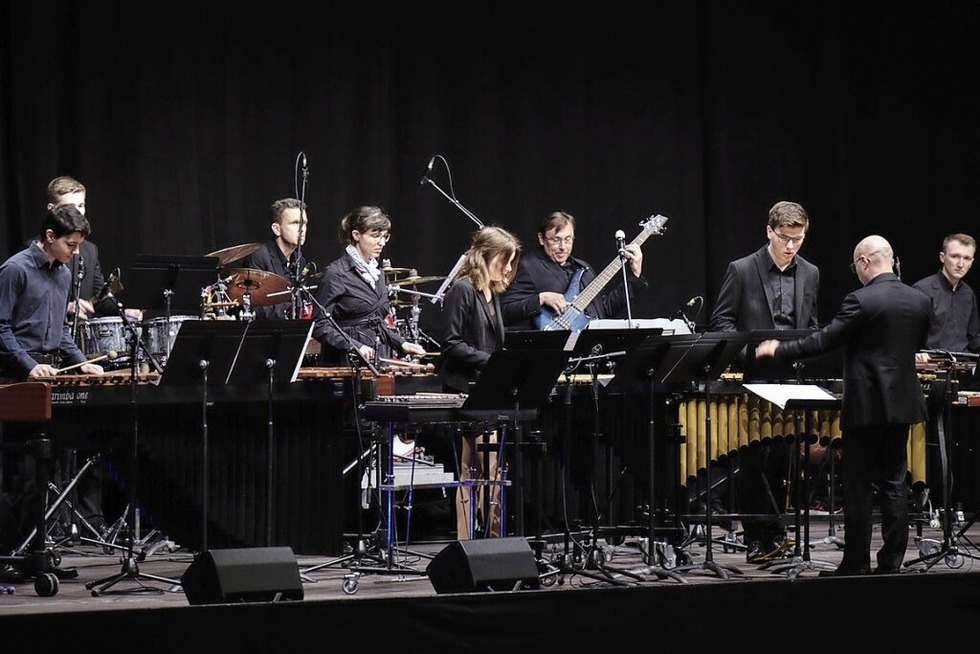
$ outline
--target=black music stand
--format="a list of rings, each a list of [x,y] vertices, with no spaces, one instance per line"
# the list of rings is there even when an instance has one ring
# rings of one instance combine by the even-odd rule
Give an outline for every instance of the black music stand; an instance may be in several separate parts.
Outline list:
[[[651,417],[656,390],[667,386],[677,388],[685,386],[704,393],[706,405],[710,405],[711,382],[716,381],[746,344],[746,334],[738,332],[708,332],[698,334],[649,337],[617,366],[617,373],[609,386],[628,385],[640,382],[648,384],[651,397]],[[724,580],[729,578],[728,572],[742,573],[737,567],[718,563],[713,560],[712,545],[712,504],[709,497],[705,504],[706,549],[704,562],[678,566],[674,571],[709,570]],[[650,545],[652,553],[656,523],[654,507],[654,435],[651,419],[650,448]],[[706,492],[710,495],[712,485],[711,476],[711,418],[708,410],[705,421],[706,448],[709,459],[706,464]]]
[[[172,314],[192,314],[204,317],[203,297],[204,289],[214,283],[220,264],[219,257],[175,255],[155,255],[139,254],[131,266],[132,281],[127,280],[126,291],[130,306],[142,309],[145,313],[162,310],[169,331]],[[172,345],[167,337],[164,344],[165,354],[168,359]]]
[[[201,399],[200,409],[201,413],[201,539],[199,551],[204,554],[208,551],[209,511],[209,453],[208,420],[209,389],[224,386],[227,382],[240,351],[246,330],[251,323],[245,321],[187,321],[178,332],[170,355],[160,381],[161,392],[170,387],[200,385]]]
[[[117,311],[129,333],[131,374],[130,378],[132,419],[133,423],[130,450],[130,482],[127,495],[127,515],[128,537],[127,550],[120,574],[87,583],[85,587],[95,596],[106,593],[110,587],[127,578],[138,580],[142,577],[168,583],[179,587],[180,581],[140,572],[134,550],[137,535],[135,519],[138,477],[139,420],[138,415],[138,389],[139,351],[143,352],[155,371],[163,370],[136,329],[136,323],[125,315],[124,304],[114,297]],[[195,257],[197,267],[190,265],[182,266],[186,273],[181,275],[182,265],[175,261],[180,257],[165,257],[171,262],[164,267],[161,260],[157,266],[135,264],[132,269],[132,277],[127,295],[132,305],[147,309],[154,308],[162,304],[167,308],[168,316],[176,289],[184,290],[198,281],[202,265],[217,265],[217,258]],[[143,592],[156,590],[141,585],[137,588],[124,592]],[[190,292],[181,293],[179,302],[190,302]],[[202,287],[198,286],[194,296],[199,302]]]
[[[155,255],[139,254],[131,265],[132,280],[127,279],[125,288],[130,305],[146,310],[164,310],[168,319],[174,311],[200,314],[202,301],[202,290],[213,283],[220,265],[218,257],[175,255]]]
[[[769,562],[762,567],[770,567],[773,573],[786,572],[789,579],[796,579],[803,571],[821,568],[828,570],[836,569],[836,565],[829,562],[813,560],[810,554],[810,517],[809,496],[810,476],[809,472],[810,458],[810,443],[809,432],[812,427],[811,418],[812,413],[821,410],[839,410],[841,401],[825,390],[815,385],[793,384],[759,385],[748,383],[746,389],[780,408],[794,412],[794,421],[798,437],[803,439],[802,475],[799,447],[794,447],[794,462],[797,472],[794,482],[796,500],[795,517],[796,541],[793,557],[789,561]],[[781,397],[774,397],[772,390],[777,391]],[[801,527],[803,544],[801,552]],[[801,413],[806,417],[800,421]]]
[[[309,320],[260,320],[248,322],[239,353],[227,378],[227,383],[232,386],[256,386],[264,382],[267,386],[268,425],[267,438],[266,546],[272,546],[276,481],[276,454],[274,402],[274,389],[276,384],[287,384],[296,381],[313,328],[313,322]]]
[[[531,415],[536,416],[540,408],[546,404],[569,357],[569,353],[560,349],[552,349],[556,343],[554,332],[535,332],[538,336],[527,336],[527,349],[501,349],[491,354],[477,381],[471,388],[457,415],[462,420],[485,421],[487,412],[497,412],[500,420],[514,423],[514,474],[511,479],[514,493],[514,533],[518,536],[525,536],[524,513],[523,423]],[[497,446],[502,459],[505,438],[502,434]],[[533,345],[535,339],[540,343],[540,348]],[[475,513],[471,510],[471,525]]]
[[[607,329],[587,329],[571,333],[565,346],[571,355],[564,373],[569,377],[581,366],[589,371],[593,405],[592,461],[599,461],[598,449],[602,442],[600,424],[599,405],[600,367],[607,373],[614,373],[618,362],[651,336],[660,336],[663,328],[637,329],[611,328]],[[605,559],[598,547],[598,540],[602,531],[600,524],[600,511],[594,500],[595,494],[590,492],[591,501],[585,502],[590,508],[591,541],[587,547],[586,565],[601,567]],[[571,378],[565,386],[566,442],[563,466],[568,467],[571,442]],[[607,494],[602,513],[608,515],[613,498],[612,488],[613,468],[611,452],[606,448],[604,481]],[[569,555],[568,549],[571,533],[566,520],[565,543],[565,556]],[[589,485],[594,485],[590,466]]]
[[[794,340],[810,335],[813,330],[753,330],[749,335],[745,355],[741,362],[743,383],[784,383],[793,380],[799,385],[805,382],[824,383],[828,380],[843,379],[843,357],[840,349],[834,349],[818,355],[792,360],[755,356],[755,347],[763,341],[773,339],[783,341]],[[843,548],[844,541],[837,536],[835,518],[836,456],[829,456],[829,482],[828,533],[823,542]],[[794,557],[800,557],[798,537],[794,552]],[[805,500],[808,508],[811,499],[807,496]],[[798,459],[794,458],[794,463],[799,463]]]

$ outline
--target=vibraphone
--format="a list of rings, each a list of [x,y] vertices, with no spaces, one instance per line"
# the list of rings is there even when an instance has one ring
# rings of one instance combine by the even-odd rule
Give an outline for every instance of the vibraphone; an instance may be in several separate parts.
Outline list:
[[[696,478],[699,472],[704,471],[709,462],[723,462],[741,450],[775,441],[804,442],[796,435],[797,425],[810,425],[814,428],[806,436],[812,445],[835,449],[840,447],[841,430],[839,410],[814,411],[808,416],[797,416],[797,412],[784,410],[757,396],[740,390],[740,382],[735,378],[730,378],[730,391],[711,395],[709,401],[702,397],[688,396],[676,402],[676,416],[684,441],[679,445],[678,468],[679,479],[686,483]],[[911,486],[917,489],[927,485],[927,424],[923,422],[910,426],[907,454]],[[926,393],[933,377],[928,366],[920,366],[919,376]],[[711,427],[711,453],[706,450],[708,423]],[[839,386],[839,380],[827,380],[827,387]]]

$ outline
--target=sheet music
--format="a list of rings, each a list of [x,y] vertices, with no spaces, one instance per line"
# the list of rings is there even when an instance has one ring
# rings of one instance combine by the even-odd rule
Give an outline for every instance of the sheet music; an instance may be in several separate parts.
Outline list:
[[[743,385],[747,390],[783,409],[789,400],[837,400],[836,396],[819,386],[811,384],[760,384],[748,383]]]

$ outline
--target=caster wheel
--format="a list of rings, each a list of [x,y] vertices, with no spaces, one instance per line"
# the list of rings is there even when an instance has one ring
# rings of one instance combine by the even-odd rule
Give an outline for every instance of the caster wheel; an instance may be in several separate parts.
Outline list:
[[[965,558],[957,553],[955,554],[946,555],[945,562],[948,567],[952,569],[957,569],[962,567],[965,562]]]
[[[356,593],[358,589],[359,579],[357,574],[345,576],[342,588],[344,593],[347,595],[352,595]]]
[[[60,581],[56,575],[52,573],[41,573],[36,576],[34,586],[36,594],[42,597],[53,597],[58,593],[60,586]]]

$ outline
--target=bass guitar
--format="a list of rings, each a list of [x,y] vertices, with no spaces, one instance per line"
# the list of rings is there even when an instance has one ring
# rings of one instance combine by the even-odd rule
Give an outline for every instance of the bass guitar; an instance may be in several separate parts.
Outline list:
[[[579,331],[585,328],[591,319],[585,312],[587,308],[618,271],[622,262],[617,255],[586,288],[576,295],[584,269],[576,271],[565,293],[565,298],[569,303],[564,313],[559,316],[547,307],[542,307],[540,312],[534,319],[535,326],[540,330],[562,330]],[[652,235],[662,235],[668,218],[659,214],[650,217],[639,224],[643,229],[630,244],[641,245]]]

